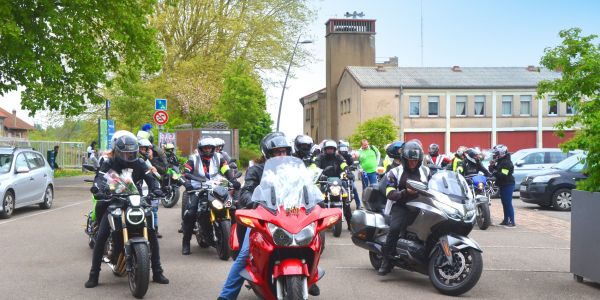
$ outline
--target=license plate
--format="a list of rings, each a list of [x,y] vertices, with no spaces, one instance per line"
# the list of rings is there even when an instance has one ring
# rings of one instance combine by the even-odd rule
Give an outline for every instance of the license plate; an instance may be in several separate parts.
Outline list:
[[[526,191],[527,190],[527,186],[521,185],[519,189],[521,191]]]

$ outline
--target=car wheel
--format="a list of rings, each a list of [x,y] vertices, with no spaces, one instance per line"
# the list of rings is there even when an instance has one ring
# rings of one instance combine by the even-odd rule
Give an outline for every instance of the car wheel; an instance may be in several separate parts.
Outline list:
[[[0,218],[4,218],[2,219],[9,218],[13,214],[15,205],[15,199],[14,195],[11,191],[7,191],[2,202],[3,211],[1,212],[0,213]]]
[[[39,204],[40,208],[43,209],[50,209],[53,203],[53,190],[51,186],[49,185],[46,189],[45,193],[44,194],[44,198],[43,202]]]
[[[552,204],[554,208],[555,209],[561,211],[570,211],[572,202],[571,191],[570,189],[562,188],[554,192],[552,199]]]

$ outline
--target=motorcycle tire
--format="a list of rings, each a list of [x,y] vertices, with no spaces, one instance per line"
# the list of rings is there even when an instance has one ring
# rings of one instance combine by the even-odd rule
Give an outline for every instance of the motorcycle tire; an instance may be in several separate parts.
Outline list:
[[[326,234],[325,236],[324,232],[320,232],[319,235],[320,235],[321,243],[321,248],[320,253],[322,254],[324,252],[326,245]]]
[[[335,237],[339,237],[341,236],[342,228],[342,222],[340,219],[334,226],[333,236]]]
[[[166,208],[171,208],[175,206],[179,200],[180,196],[180,192],[179,187],[175,186],[172,186],[172,191],[169,196],[162,199],[161,200],[162,205]]]
[[[478,227],[482,230],[486,230],[491,224],[491,218],[489,204],[487,203],[483,203],[477,206],[477,217],[476,219]]]
[[[88,236],[88,245],[90,249],[93,249],[95,245],[95,240],[96,239],[92,238],[92,236]]]
[[[455,263],[462,261],[462,258],[470,263],[470,266],[464,266],[463,271],[470,270],[469,274],[465,277],[460,274],[451,273],[453,277],[462,278],[458,284],[454,285],[449,285],[442,279],[438,278],[438,276],[443,276],[445,266],[438,267],[438,261],[446,261],[446,257],[441,249],[438,248],[432,256],[431,256],[428,267],[428,272],[430,280],[436,289],[444,295],[454,296],[458,296],[467,292],[475,286],[480,278],[483,268],[483,262],[481,253],[473,248],[468,248],[457,251],[453,251],[453,254]],[[456,254],[460,252],[461,256]]]
[[[383,262],[383,257],[380,253],[372,252],[374,251],[369,251],[369,259],[372,266],[375,270],[379,270]]]
[[[131,270],[128,274],[129,285],[131,293],[135,298],[142,299],[145,295],[148,289],[149,283],[150,266],[150,262],[149,247],[145,244],[136,243],[132,245]]]
[[[298,300],[303,299],[303,276],[297,275],[291,276],[284,276],[285,283],[284,292],[284,300]]]
[[[229,237],[231,230],[231,224],[230,220],[223,220],[216,223],[214,223],[219,225],[214,227],[214,233],[216,237],[217,241],[216,242],[216,246],[217,252],[219,259],[224,260],[229,260],[230,256]]]
[[[204,240],[202,236],[202,233],[198,232],[196,233],[195,234],[196,240],[200,248],[208,248],[210,245],[205,241]]]

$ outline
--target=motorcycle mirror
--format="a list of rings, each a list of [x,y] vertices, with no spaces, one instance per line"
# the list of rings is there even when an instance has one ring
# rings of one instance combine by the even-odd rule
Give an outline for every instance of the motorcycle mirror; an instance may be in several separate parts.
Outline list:
[[[276,195],[274,186],[271,186],[271,203],[274,208],[276,205]]]
[[[428,189],[427,185],[421,182],[413,180],[407,180],[406,184],[407,186],[408,187],[415,190],[423,191],[427,191]]]
[[[93,194],[95,194],[99,192],[99,189],[95,186],[94,186],[90,188],[90,192]]]
[[[241,171],[240,173],[239,171],[235,174],[235,178],[239,178],[243,175]]]
[[[233,163],[237,162],[237,159],[234,158],[230,160],[229,163]]]
[[[90,171],[94,172],[96,171],[96,167],[92,165],[88,164],[84,164],[82,165],[84,169]]]
[[[514,164],[518,167],[522,167],[520,166],[524,165],[524,163],[525,161],[521,159],[519,160]]]

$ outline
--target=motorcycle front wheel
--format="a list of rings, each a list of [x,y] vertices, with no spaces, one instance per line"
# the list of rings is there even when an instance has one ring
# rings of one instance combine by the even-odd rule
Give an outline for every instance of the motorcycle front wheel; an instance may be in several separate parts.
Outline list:
[[[218,257],[222,260],[228,260],[230,257],[229,237],[231,230],[231,225],[230,220],[223,220],[216,223],[214,229],[214,233],[217,240],[216,242],[216,246]]]
[[[457,296],[466,293],[476,285],[481,275],[483,267],[483,260],[480,252],[472,248],[467,248],[461,250],[453,251],[453,264],[449,264],[443,251],[439,248],[431,258],[429,262],[428,271],[430,280],[436,289],[443,294],[451,296]]]
[[[491,224],[491,218],[489,204],[487,203],[481,203],[481,204],[477,206],[477,216],[476,220],[478,227],[482,230],[486,230]]]
[[[285,279],[284,300],[298,300],[303,299],[303,277],[299,275],[295,275],[293,276],[287,276],[283,279]]]
[[[166,208],[170,208],[174,207],[177,203],[180,197],[180,192],[179,187],[175,186],[171,186],[171,191],[165,198],[161,199],[161,201],[162,205]]]
[[[334,225],[334,229],[333,236],[335,237],[339,237],[341,236],[342,228],[342,221],[340,220]]]
[[[139,244],[137,243],[132,245],[131,270],[128,274],[129,283],[130,291],[134,297],[140,299],[144,297],[147,291],[149,283],[150,259],[148,246],[145,244]]]

